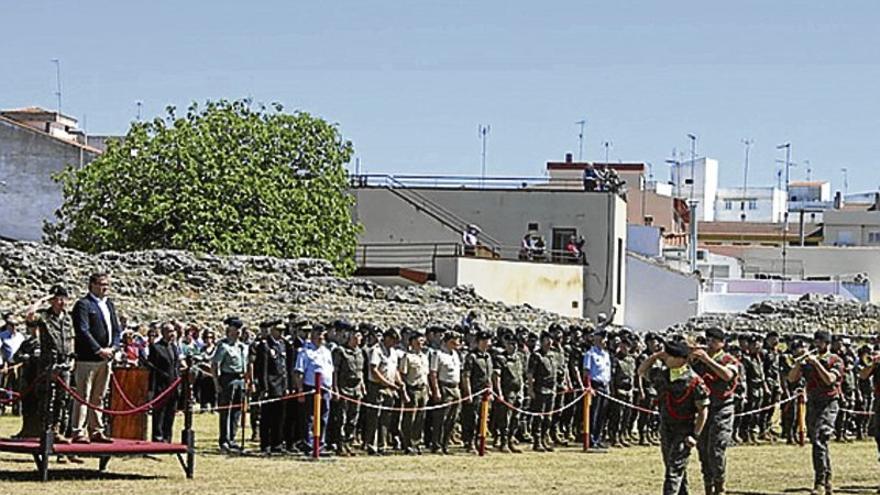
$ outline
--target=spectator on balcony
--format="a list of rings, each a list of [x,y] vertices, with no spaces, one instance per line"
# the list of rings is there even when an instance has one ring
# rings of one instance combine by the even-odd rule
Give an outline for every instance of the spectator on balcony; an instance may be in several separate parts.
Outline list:
[[[577,264],[587,264],[585,258],[585,254],[583,250],[585,242],[583,236],[579,236],[571,235],[565,247],[566,254],[570,262]]]
[[[478,236],[481,231],[479,227],[473,224],[466,225],[466,227],[462,235],[462,239],[464,247],[464,252],[465,256],[475,256],[479,243]]]

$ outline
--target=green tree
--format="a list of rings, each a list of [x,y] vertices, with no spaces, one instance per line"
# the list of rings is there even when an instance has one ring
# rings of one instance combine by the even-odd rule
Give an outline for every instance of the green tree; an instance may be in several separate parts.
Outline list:
[[[89,252],[110,250],[127,251],[164,248],[221,254],[267,255],[281,257],[318,257],[330,260],[341,273],[349,273],[354,267],[353,254],[359,227],[350,216],[354,198],[347,192],[346,164],[354,151],[350,142],[344,140],[336,126],[304,112],[284,113],[280,104],[253,109],[248,100],[231,101],[223,100],[191,105],[184,117],[177,117],[174,107],[167,107],[167,117],[133,124],[124,139],[110,143],[105,153],[83,168],[69,166],[53,178],[62,184],[64,203],[56,213],[56,221],[44,224],[45,241]]]

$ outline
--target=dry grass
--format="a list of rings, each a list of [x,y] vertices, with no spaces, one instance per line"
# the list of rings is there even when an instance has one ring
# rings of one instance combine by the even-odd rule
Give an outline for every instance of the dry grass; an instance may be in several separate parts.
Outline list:
[[[195,480],[186,480],[175,458],[165,455],[156,459],[118,458],[112,460],[105,474],[96,473],[97,461],[90,459],[81,467],[52,464],[52,482],[46,485],[37,482],[31,458],[23,455],[0,454],[0,494],[26,494],[42,490],[69,495],[101,493],[133,495],[150,494],[351,493],[403,494],[428,493],[654,494],[659,492],[662,474],[662,465],[658,448],[634,448],[602,454],[584,454],[573,448],[546,454],[527,453],[519,455],[492,454],[484,458],[461,454],[445,457],[426,455],[419,457],[396,456],[377,458],[363,456],[347,459],[331,459],[315,462],[294,458],[225,457],[217,454],[213,443],[216,416],[202,415],[196,421],[199,444]],[[731,494],[764,494],[805,493],[812,480],[809,449],[780,445],[732,448],[729,457],[729,489]],[[872,441],[850,444],[834,444],[832,453],[839,493],[874,493],[880,482],[875,448]],[[698,462],[694,454],[689,473],[693,493],[702,493]],[[0,433],[6,436],[18,428],[17,418],[0,417]]]

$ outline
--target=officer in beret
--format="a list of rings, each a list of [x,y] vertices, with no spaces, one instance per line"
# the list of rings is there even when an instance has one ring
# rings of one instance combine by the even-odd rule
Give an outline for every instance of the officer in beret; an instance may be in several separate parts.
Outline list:
[[[366,356],[361,346],[363,339],[362,330],[349,326],[340,333],[343,342],[332,351],[335,376],[334,381],[336,392],[354,400],[343,400],[335,396],[331,406],[331,443],[335,444],[337,454],[341,456],[352,456],[356,454],[351,447],[353,442],[360,413],[360,405],[356,402],[364,398],[366,394],[364,379],[366,371]]]
[[[462,383],[463,393],[465,397],[485,389],[492,389],[493,381],[493,367],[492,358],[488,351],[491,343],[491,336],[488,332],[480,330],[476,335],[476,341],[475,345],[464,361],[462,376]],[[462,439],[468,452],[477,453],[477,431],[479,414],[482,397],[478,396],[464,403],[462,410]]]
[[[698,448],[706,494],[720,495],[725,493],[726,451],[732,440],[733,425],[735,409],[734,404],[734,392],[737,385],[738,368],[736,359],[725,351],[726,336],[724,330],[719,327],[710,327],[706,332],[706,347],[692,350],[691,357],[693,370],[701,377],[710,391],[710,404],[706,424],[699,439]]]
[[[665,466],[663,489],[663,495],[683,495],[688,493],[687,466],[691,450],[697,445],[708,415],[708,407],[710,402],[709,391],[701,377],[688,366],[688,358],[690,349],[685,341],[671,340],[665,344],[665,350],[654,353],[639,366],[638,372],[640,376],[653,382],[658,391],[660,415],[661,450]],[[656,362],[663,362],[663,368],[653,367]]]
[[[36,327],[39,332],[39,340],[41,373],[54,373],[60,380],[69,385],[72,365],[75,354],[74,347],[75,338],[71,320],[67,311],[70,295],[67,289],[59,285],[54,285],[46,296],[35,303],[28,309],[26,319],[28,323]],[[45,411],[46,401],[52,400],[52,409],[51,428],[55,437],[55,443],[70,443],[63,433],[67,429],[71,404],[69,395],[56,389],[49,398],[48,387],[44,384],[40,388],[39,396],[41,400],[39,410]]]
[[[807,406],[807,433],[811,442],[814,473],[814,484],[813,493],[819,493],[824,486],[825,493],[832,493],[832,471],[828,441],[833,433],[839,408],[840,392],[840,382],[844,373],[843,361],[838,355],[831,353],[829,348],[831,337],[828,332],[819,330],[814,335],[815,353],[805,354],[803,358],[798,360],[788,374],[789,381],[796,382],[803,376],[806,380]]]

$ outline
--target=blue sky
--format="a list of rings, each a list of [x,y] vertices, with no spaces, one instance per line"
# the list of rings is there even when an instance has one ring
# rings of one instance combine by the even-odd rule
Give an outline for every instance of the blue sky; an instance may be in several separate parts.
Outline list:
[[[677,1],[537,2],[491,1],[249,1],[56,2],[0,0],[4,50],[0,62],[0,107],[55,106],[53,57],[62,60],[63,111],[86,120],[89,133],[123,133],[136,113],[135,101],[142,100],[144,116],[158,115],[166,105],[245,96],[315,113],[339,124],[368,172],[479,174],[478,124],[491,124],[487,166],[491,175],[539,176],[547,160],[560,160],[566,151],[577,152],[577,119],[586,118],[585,158],[603,159],[602,141],[612,141],[611,161],[650,161],[658,178],[669,176],[664,161],[674,149],[689,151],[688,132],[699,135],[698,152],[720,160],[722,182],[734,187],[742,183],[743,138],[753,139],[751,185],[773,183],[777,143],[792,142],[795,180],[805,178],[804,160],[809,160],[814,177],[832,180],[834,189],[843,188],[841,167],[849,168],[849,192],[880,187],[880,175],[875,164],[880,153],[880,50],[880,4],[874,1],[761,1],[715,2]]]

